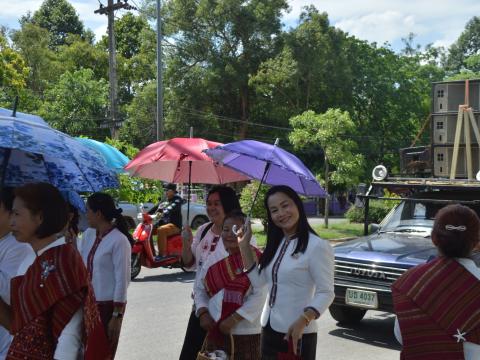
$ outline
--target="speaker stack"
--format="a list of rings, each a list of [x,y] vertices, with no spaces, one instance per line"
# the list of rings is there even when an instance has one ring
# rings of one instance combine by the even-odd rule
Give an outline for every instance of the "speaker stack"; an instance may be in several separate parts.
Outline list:
[[[480,80],[468,80],[468,92],[465,91],[466,81],[437,82],[433,84],[432,99],[431,141],[432,145],[433,175],[435,177],[449,178],[451,174],[453,158],[454,158],[454,148],[459,110],[459,106],[464,105],[468,100],[468,105],[472,110],[475,122],[478,129],[480,126]],[[461,129],[461,133],[459,137],[457,163],[455,174],[455,178],[468,178],[467,163],[467,153],[466,139],[470,138],[472,171],[474,176],[480,169],[480,158],[479,153],[480,149],[472,126],[468,116],[463,119]],[[469,120],[469,136],[465,133],[464,122]]]

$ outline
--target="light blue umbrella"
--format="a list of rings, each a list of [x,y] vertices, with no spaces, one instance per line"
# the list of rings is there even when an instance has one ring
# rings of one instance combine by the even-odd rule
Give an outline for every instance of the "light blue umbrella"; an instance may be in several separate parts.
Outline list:
[[[75,138],[79,141],[86,146],[94,150],[100,154],[104,159],[108,167],[113,170],[117,173],[124,173],[124,167],[130,160],[127,156],[114,147],[106,143],[100,142],[92,139],[86,138]]]
[[[17,186],[33,182],[48,182],[62,190],[70,190],[80,192],[94,192],[109,188],[114,188],[119,186],[118,180],[115,173],[107,167],[106,163],[98,153],[87,147],[68,135],[56,130],[49,126],[39,117],[32,115],[17,113],[19,117],[12,117],[7,109],[0,109],[0,185]]]

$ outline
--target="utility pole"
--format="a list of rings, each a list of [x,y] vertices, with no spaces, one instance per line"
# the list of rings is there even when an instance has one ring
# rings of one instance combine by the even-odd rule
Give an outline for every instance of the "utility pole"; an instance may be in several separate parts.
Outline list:
[[[161,0],[157,0],[157,64],[157,101],[156,124],[156,140],[158,141],[162,140],[164,136],[163,131],[163,95],[162,58],[162,49],[161,44],[162,40],[161,23]]]
[[[129,5],[126,0],[123,2],[119,0],[114,4],[113,0],[108,0],[108,5],[106,6],[100,4],[100,8],[94,11],[94,13],[108,16],[108,30],[109,62],[109,93],[110,107],[109,111],[110,125],[110,131],[112,139],[117,139],[118,135],[118,124],[120,119],[118,119],[117,94],[117,85],[116,62],[116,47],[114,31],[114,11],[121,9],[135,9],[134,7]]]

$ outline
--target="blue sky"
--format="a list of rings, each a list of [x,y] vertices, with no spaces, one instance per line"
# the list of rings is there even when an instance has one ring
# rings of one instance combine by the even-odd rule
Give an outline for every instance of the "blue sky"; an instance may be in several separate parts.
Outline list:
[[[284,14],[283,20],[286,27],[295,26],[302,7],[313,3],[319,10],[328,12],[331,24],[361,39],[381,44],[388,41],[396,51],[402,47],[401,38],[406,37],[411,31],[417,35],[416,41],[423,45],[430,43],[437,45],[448,46],[458,38],[468,20],[475,15],[480,15],[480,1],[475,0],[330,0],[289,0],[291,12]],[[0,0],[0,24],[13,28],[18,28],[18,19],[29,10],[33,12],[40,7],[42,0]],[[96,33],[97,40],[106,32],[106,16],[94,14],[94,10],[98,8],[100,1],[106,4],[106,0],[70,0],[85,25]],[[140,0],[130,0],[131,4],[140,3]]]

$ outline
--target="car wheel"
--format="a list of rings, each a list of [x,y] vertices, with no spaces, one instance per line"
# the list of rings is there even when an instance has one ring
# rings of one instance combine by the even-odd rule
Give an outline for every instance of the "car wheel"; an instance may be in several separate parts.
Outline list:
[[[338,323],[347,325],[351,325],[359,323],[365,315],[367,310],[363,309],[346,306],[337,305],[333,304],[329,307],[329,311],[331,315]]]
[[[209,221],[208,217],[203,216],[199,215],[198,215],[192,220],[191,224],[191,228],[194,229],[196,229],[202,225],[208,222]]]
[[[123,216],[124,219],[127,225],[129,230],[134,229],[136,227],[136,223],[135,222],[131,217],[127,216]]]
[[[139,274],[141,270],[141,266],[140,255],[138,254],[132,254],[131,259],[131,280],[135,279]]]

